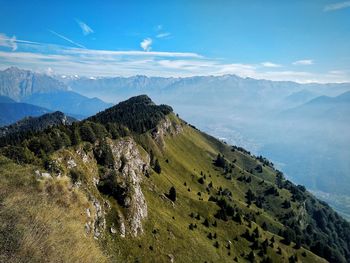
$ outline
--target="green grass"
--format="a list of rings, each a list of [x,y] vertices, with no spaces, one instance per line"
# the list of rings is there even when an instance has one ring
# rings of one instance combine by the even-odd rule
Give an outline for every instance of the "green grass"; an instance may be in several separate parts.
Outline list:
[[[143,223],[145,233],[135,238],[128,236],[124,239],[118,235],[112,235],[109,231],[110,227],[117,225],[117,211],[122,209],[113,198],[100,195],[92,180],[98,177],[98,168],[92,152],[88,152],[89,161],[85,163],[76,151],[84,146],[63,149],[53,154],[52,158],[59,161],[62,171],[62,177],[39,182],[34,177],[34,171],[37,167],[16,165],[4,157],[0,157],[0,238],[1,249],[0,261],[13,262],[21,261],[40,262],[170,262],[170,257],[174,257],[175,262],[232,262],[236,256],[239,262],[248,262],[246,257],[251,251],[251,243],[241,236],[248,228],[251,233],[258,226],[261,235],[259,239],[260,243],[267,238],[275,237],[275,245],[267,249],[267,254],[275,262],[288,262],[289,256],[296,254],[301,262],[326,262],[303,248],[297,250],[280,242],[282,238],[277,235],[278,231],[285,228],[277,218],[289,210],[281,209],[282,202],[292,196],[286,189],[279,189],[280,197],[267,197],[268,210],[260,209],[254,204],[247,208],[245,195],[249,187],[254,192],[260,194],[275,182],[275,170],[264,166],[262,174],[246,172],[255,168],[258,162],[250,156],[238,151],[231,152],[231,148],[213,138],[183,124],[183,130],[179,135],[164,136],[164,144],[157,145],[148,133],[134,138],[139,142],[139,150],[144,158],[151,149],[159,160],[162,170],[161,174],[151,173],[150,178],[144,177],[142,187],[148,207],[148,217]],[[99,242],[95,241],[91,235],[86,235],[84,229],[86,219],[85,208],[92,206],[87,197],[92,194],[101,201],[108,199],[112,207],[106,215],[107,225],[106,232]],[[244,219],[242,225],[230,220],[226,222],[214,217],[219,208],[214,202],[207,201],[211,195],[215,195],[220,187],[229,189],[232,193],[230,204],[240,209],[244,215],[255,214],[256,223]],[[236,160],[231,180],[226,179],[223,174],[223,170],[214,166],[213,161],[220,151],[229,162]],[[84,175],[81,188],[72,187],[66,163],[71,158],[75,160],[78,170]],[[176,189],[177,199],[174,204],[165,195],[173,185]],[[253,179],[249,184],[236,179],[241,176],[249,176]],[[214,186],[209,195],[205,189],[210,181]],[[269,225],[268,232],[259,227],[264,221]],[[206,177],[204,185],[198,182],[202,172]],[[216,234],[218,238],[211,240],[207,237],[209,233]],[[209,219],[210,227],[202,225],[205,218]],[[200,214],[200,219],[192,218],[190,213]],[[171,121],[181,123],[176,117],[171,114]],[[190,223],[198,225],[193,231],[189,229]],[[219,241],[219,248],[214,247],[214,241]],[[276,254],[278,246],[282,251],[281,255]],[[229,241],[232,242],[230,249],[225,248]],[[258,260],[262,259],[257,256],[258,251],[254,251]],[[306,257],[301,256],[302,252],[306,252]],[[291,209],[295,209],[294,202]],[[217,226],[212,226],[215,221]]]
[[[256,163],[253,159],[239,152],[232,153],[229,147],[224,147],[215,140],[189,127],[184,127],[184,131],[178,135],[165,137],[165,143],[164,148],[158,147],[148,138],[143,138],[143,144],[147,143],[157,154],[162,170],[161,174],[153,173],[150,178],[144,178],[143,190],[147,200],[149,215],[144,224],[145,233],[137,238],[122,238],[109,235],[105,243],[108,247],[113,260],[125,262],[169,262],[169,255],[173,255],[176,262],[232,262],[236,256],[240,262],[248,262],[245,258],[251,250],[250,243],[241,236],[248,227],[247,221],[240,225],[231,220],[227,222],[216,219],[213,215],[218,211],[218,207],[215,203],[207,201],[210,195],[206,193],[205,186],[198,183],[201,171],[207,176],[206,184],[212,181],[216,191],[220,186],[232,190],[234,203],[247,213],[260,211],[262,215],[257,217],[259,222],[267,222],[276,229],[282,229],[283,225],[275,220],[275,213],[261,210],[253,205],[249,208],[246,208],[245,193],[249,186],[234,179],[230,181],[224,178],[221,170],[213,166],[212,162],[219,150],[224,153],[227,158],[238,159],[236,173],[248,174],[244,170],[251,166],[255,167]],[[269,247],[267,253],[275,262],[288,261],[288,257],[295,254],[304,262],[325,262],[310,252],[303,249],[295,250],[292,246],[286,246],[280,242],[281,238],[270,232],[260,229],[261,235],[260,242],[275,235],[276,241],[273,249]],[[259,176],[252,175],[253,179],[249,187],[258,188],[258,184],[263,178],[272,180],[272,171],[264,167],[264,174]],[[177,201],[173,203],[163,196],[168,192],[171,186],[175,186],[177,193]],[[289,192],[282,190],[280,202],[276,203],[272,202],[275,210],[281,210],[280,205],[284,199],[289,197]],[[211,225],[208,229],[202,223],[206,217],[212,223],[217,222],[217,228]],[[217,239],[211,240],[207,238],[209,232],[217,234]],[[200,220],[190,217],[191,213],[200,214]],[[193,230],[188,229],[190,223],[196,224],[197,228]],[[230,239],[232,243],[230,251],[225,247]],[[276,255],[277,247],[282,248],[282,255]],[[215,248],[213,244],[217,240],[220,244],[219,248]],[[307,256],[304,258],[301,254],[304,250]],[[257,226],[254,222],[251,231]],[[198,196],[197,192],[201,192],[202,196]],[[154,250],[149,250],[151,245]],[[273,184],[267,181],[266,184]],[[156,234],[151,233],[156,230]],[[233,240],[237,237],[238,241]]]

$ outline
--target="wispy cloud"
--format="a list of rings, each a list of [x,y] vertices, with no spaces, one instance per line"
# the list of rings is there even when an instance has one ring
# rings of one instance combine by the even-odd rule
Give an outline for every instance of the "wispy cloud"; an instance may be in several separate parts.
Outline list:
[[[52,30],[50,30],[48,31],[60,38],[67,41],[68,42],[78,47],[82,48],[86,48],[86,47],[76,42],[75,42],[67,37],[60,34]]]
[[[202,58],[204,57],[196,53],[186,52],[163,52],[151,51],[147,52],[143,51],[124,51],[102,50],[85,49],[73,48],[69,48],[71,49],[66,49],[62,50],[62,53],[69,54],[85,55],[104,56],[133,56],[161,57],[168,57],[175,58],[179,57],[196,58]]]
[[[281,65],[280,64],[276,64],[271,62],[262,62],[261,65],[265,67],[274,68],[281,67]]]
[[[0,33],[0,46],[3,47],[11,48],[12,51],[18,50],[17,49],[16,36],[8,37],[7,35]]]
[[[76,19],[76,21],[81,29],[83,34],[85,35],[85,36],[90,34],[95,32],[94,31],[89,25],[88,25],[84,22],[78,19]]]
[[[150,51],[152,47],[151,48],[152,42],[153,42],[151,38],[147,38],[143,40],[140,44],[141,48],[145,51]]]
[[[161,25],[157,25],[155,28],[156,33],[157,33],[155,37],[161,39],[165,38],[169,38],[171,35],[171,33],[170,32],[166,32],[164,29],[163,25],[159,24]]]
[[[156,35],[156,38],[166,38],[170,36],[172,34],[168,32],[163,32],[165,33],[160,33]]]
[[[292,63],[294,65],[310,65],[314,64],[313,60],[309,59],[305,59],[303,60],[299,60]]]
[[[300,82],[341,82],[350,81],[350,73],[349,69],[338,69],[327,72],[315,73],[304,71],[289,70],[285,65],[286,70],[280,70],[276,67],[263,67],[258,63],[229,63],[219,59],[209,58],[196,53],[180,52],[139,51],[133,50],[125,51],[103,50],[88,49],[77,47],[63,46],[45,43],[40,43],[24,40],[16,39],[12,41],[18,45],[17,51],[11,52],[12,48],[6,44],[6,48],[0,48],[0,69],[12,66],[16,66],[41,72],[69,75],[76,74],[83,76],[93,77],[104,76],[129,76],[140,74],[151,76],[174,77],[185,77],[203,75],[213,75],[234,74],[243,77],[248,77],[261,79],[280,80],[288,80]],[[6,36],[6,40],[11,39]]]
[[[324,7],[324,11],[326,12],[340,10],[340,9],[349,8],[350,6],[350,1],[343,1],[345,2],[340,2],[332,4],[327,5]]]

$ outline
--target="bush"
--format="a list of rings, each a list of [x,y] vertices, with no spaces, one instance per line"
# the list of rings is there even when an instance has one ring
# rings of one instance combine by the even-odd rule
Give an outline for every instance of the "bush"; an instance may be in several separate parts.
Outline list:
[[[175,202],[176,200],[176,190],[174,186],[172,186],[169,191],[169,194],[165,195],[172,201]]]
[[[161,173],[161,167],[157,158],[155,161],[154,167],[154,171],[159,174]]]

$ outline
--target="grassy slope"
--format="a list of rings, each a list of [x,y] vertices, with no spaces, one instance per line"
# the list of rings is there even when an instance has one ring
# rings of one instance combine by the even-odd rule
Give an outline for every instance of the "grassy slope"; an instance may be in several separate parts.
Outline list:
[[[59,178],[37,181],[34,176],[34,171],[38,168],[31,166],[20,166],[5,158],[0,156],[0,262],[108,262],[106,257],[94,239],[85,235],[84,225],[86,220],[85,209],[88,204],[85,196],[78,190],[72,188],[69,178]]]
[[[234,179],[230,181],[224,178],[221,171],[213,166],[212,162],[219,151],[224,153],[228,159],[237,159],[237,167],[233,170],[236,176],[247,173],[243,170],[256,166],[255,160],[239,152],[231,152],[229,147],[224,146],[218,141],[191,128],[186,126],[183,133],[175,136],[166,136],[165,141],[165,148],[156,150],[162,169],[161,175],[153,173],[150,179],[145,178],[143,187],[149,210],[149,215],[145,225],[145,233],[140,237],[133,239],[122,239],[109,236],[107,243],[113,257],[124,262],[168,262],[172,254],[175,258],[175,262],[232,262],[236,256],[240,262],[246,261],[245,257],[251,251],[249,242],[240,236],[248,228],[252,232],[257,225],[253,222],[251,229],[245,221],[242,226],[232,221],[224,222],[213,217],[218,209],[216,204],[208,201],[209,196],[205,189],[205,185],[198,183],[201,171],[207,176],[206,183],[212,181],[216,191],[219,186],[230,189],[233,194],[234,204],[247,212],[256,212],[260,211],[262,215],[257,217],[259,222],[266,221],[273,228],[279,229],[283,226],[274,220],[274,214],[264,212],[253,205],[249,208],[246,207],[245,196],[248,186]],[[323,260],[306,250],[306,258],[301,255],[304,249],[296,250],[279,242],[281,238],[275,235],[276,241],[274,248],[268,248],[268,254],[275,262],[288,261],[289,256],[296,254],[304,262],[323,262]],[[171,186],[175,186],[177,193],[177,201],[173,203],[163,196]],[[281,204],[284,198],[290,198],[289,192],[282,190],[280,203],[275,203],[271,210],[281,210]],[[267,180],[274,180],[272,169],[264,168],[264,173],[260,176]],[[260,229],[261,236],[260,241],[271,238],[274,234]],[[204,218],[208,218],[211,223],[217,222],[217,227],[212,226],[208,228],[203,225]],[[152,145],[153,150],[156,147],[148,136],[143,138],[144,144]],[[207,239],[208,232],[217,233],[217,238],[212,240]],[[253,178],[250,188],[258,187],[258,179]],[[189,230],[189,223],[197,224],[196,230]],[[200,220],[190,217],[191,213],[200,214]],[[276,255],[277,247],[282,248],[282,255]],[[225,247],[230,239],[232,243],[230,250]],[[219,249],[212,246],[217,239],[219,245]],[[197,196],[200,191],[202,196]],[[238,241],[233,240],[237,237]]]
[[[84,188],[100,199],[100,195],[91,183],[92,179],[98,175],[96,162],[83,163],[72,148],[63,149],[53,155],[57,158],[61,157],[66,160],[73,158],[89,183],[79,189],[73,188],[67,178],[47,179],[38,183],[33,177],[35,167],[16,165],[4,158],[0,158],[0,183],[2,187],[0,191],[0,203],[2,207],[0,211],[0,243],[1,251],[9,250],[8,254],[1,252],[0,260],[9,258],[8,262],[17,262],[19,258],[32,262],[39,262],[44,258],[52,262],[62,258],[62,262],[102,262],[106,261],[131,262],[169,262],[174,255],[175,262],[232,262],[236,256],[239,262],[246,261],[245,257],[251,250],[249,242],[240,235],[247,229],[251,232],[256,228],[257,224],[245,221],[240,225],[231,220],[227,222],[213,218],[219,207],[213,202],[208,201],[209,195],[204,188],[211,180],[215,188],[211,190],[211,195],[215,194],[220,186],[229,189],[233,195],[233,204],[240,208],[245,214],[261,212],[256,217],[259,224],[265,221],[276,234],[283,227],[275,217],[281,210],[281,205],[284,199],[290,199],[290,193],[284,189],[280,190],[280,197],[271,199],[269,211],[257,208],[254,204],[247,208],[245,194],[249,187],[258,192],[267,188],[275,179],[273,170],[264,166],[264,173],[253,176],[250,184],[236,180],[240,175],[249,175],[246,171],[255,168],[256,160],[237,151],[231,152],[230,148],[213,138],[184,125],[184,131],[179,135],[165,137],[165,148],[158,147],[147,133],[138,139],[148,148],[152,148],[160,162],[162,169],[162,174],[152,173],[150,178],[144,178],[143,189],[148,207],[148,218],[144,222],[144,234],[136,238],[123,238],[109,234],[109,227],[116,224],[116,209],[121,209],[114,200],[109,198],[113,209],[107,214],[107,231],[99,246],[90,236],[86,237],[84,227],[86,220],[85,210],[89,205]],[[303,249],[296,250],[281,243],[281,238],[275,235],[276,242],[273,248],[268,247],[268,255],[276,262],[287,261],[290,255],[297,254],[301,262],[323,262],[323,260]],[[218,152],[222,152],[228,160],[236,160],[232,180],[225,179],[221,169],[216,168],[212,163]],[[165,197],[171,186],[175,186],[177,193],[177,200],[174,204]],[[260,241],[270,238],[275,234],[260,229]],[[205,184],[198,183],[201,170],[206,176]],[[218,234],[216,239],[211,240],[206,238],[209,232]],[[203,225],[204,218],[208,218],[212,225],[208,228]],[[200,219],[190,218],[191,213],[200,214]],[[196,224],[197,228],[193,230],[188,229],[190,223]],[[282,248],[282,255],[276,255],[277,247]],[[106,251],[111,259],[106,259],[101,250]],[[230,250],[225,247],[229,241],[233,242]],[[219,242],[219,249],[212,246],[216,240]],[[63,166],[63,174],[69,173]],[[301,255],[302,251],[306,252],[306,258]],[[215,220],[218,227],[212,226]],[[261,185],[262,178],[266,182]]]

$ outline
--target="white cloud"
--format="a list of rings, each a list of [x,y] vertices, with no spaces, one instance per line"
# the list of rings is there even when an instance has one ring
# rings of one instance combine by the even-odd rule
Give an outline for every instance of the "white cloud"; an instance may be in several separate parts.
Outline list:
[[[68,49],[63,49],[62,52],[68,54],[68,53],[73,54],[101,56],[136,56],[140,56],[167,57],[173,57],[171,58],[179,57],[198,58],[202,58],[204,57],[196,53],[186,52],[161,52],[151,51],[147,52],[141,51],[124,51],[102,50],[85,49],[75,48],[70,48]]]
[[[75,42],[67,37],[60,34],[52,30],[50,30],[48,31],[55,35],[64,40],[65,40],[70,43],[81,48],[85,48],[84,46],[76,42]]]
[[[310,65],[314,64],[313,60],[309,59],[304,59],[306,60],[299,60],[292,63],[294,65]]]
[[[140,44],[141,48],[145,51],[150,51],[151,49],[152,42],[153,42],[151,38],[147,38],[143,40]]]
[[[334,11],[346,8],[349,8],[350,6],[350,1],[343,1],[345,2],[340,2],[332,4],[327,5],[324,7],[324,11],[326,12],[330,11]]]
[[[16,41],[16,36],[12,36],[12,38],[11,38],[4,34],[0,33],[0,46],[5,47],[11,48],[12,52],[13,51],[17,50],[18,47]]]
[[[168,32],[163,32],[165,33],[160,33],[156,35],[156,38],[166,38],[170,36],[172,34]]]
[[[280,67],[281,67],[281,65],[270,62],[262,62],[261,65],[265,67],[275,68]]]
[[[63,75],[68,75],[77,74],[80,76],[93,76],[97,77],[102,76],[131,76],[139,74],[150,76],[173,77],[185,77],[203,75],[212,75],[235,74],[242,77],[248,77],[260,79],[297,81],[302,83],[315,82],[350,82],[350,69],[335,69],[328,72],[312,73],[314,72],[287,70],[279,70],[275,67],[263,67],[258,63],[247,64],[239,63],[228,63],[223,60],[205,57],[195,53],[178,52],[138,51],[121,51],[88,49],[48,44],[16,39],[14,41],[18,46],[18,50],[15,52],[0,50],[0,68],[5,68],[11,66],[15,66],[26,69]]]
[[[82,32],[85,36],[95,32],[93,30],[93,29],[84,22],[79,20],[80,19],[76,19],[76,21],[80,27],[82,31]]]

